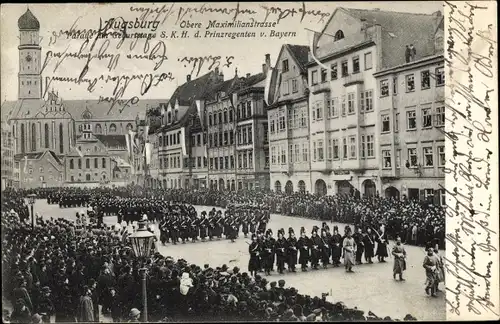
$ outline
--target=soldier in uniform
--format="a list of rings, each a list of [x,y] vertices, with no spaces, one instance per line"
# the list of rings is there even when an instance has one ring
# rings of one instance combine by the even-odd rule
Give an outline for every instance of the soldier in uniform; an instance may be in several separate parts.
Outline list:
[[[311,244],[311,265],[312,269],[317,270],[321,253],[321,249],[322,243],[321,239],[318,235],[317,230],[318,232],[318,227],[316,226],[315,225],[312,231]]]
[[[342,248],[341,246],[342,242],[342,238],[340,234],[338,232],[338,227],[334,225],[334,232],[331,239],[332,255],[332,262],[334,266],[334,267],[338,267],[341,263],[340,260],[342,252]]]
[[[190,223],[190,234],[192,242],[194,242],[198,239],[199,231],[199,225],[198,227],[199,221],[197,217],[193,217],[193,218]]]
[[[168,240],[167,235],[168,237],[168,229],[167,220],[165,216],[160,222],[159,224],[160,234],[160,240],[163,245],[165,245],[165,244]]]
[[[250,217],[249,221],[250,233],[255,234],[256,234],[257,222],[256,216],[254,212],[251,210],[249,210]]]
[[[170,224],[171,227],[170,234],[171,232],[170,236],[174,245],[175,245],[178,243],[180,230],[179,229],[180,223],[179,216],[176,214],[175,213],[172,217],[172,221]]]
[[[284,229],[280,229],[278,232],[278,240],[276,241],[276,245],[275,247],[277,263],[277,268],[280,274],[283,274],[285,263],[286,261],[287,243],[284,237]]]
[[[307,237],[306,232],[304,227],[301,227],[300,234],[300,238],[299,238],[297,243],[297,247],[299,251],[299,264],[301,264],[301,270],[304,272],[308,271],[307,270],[308,264],[310,257],[309,251],[311,242],[309,238]]]
[[[266,233],[266,237],[264,240],[263,245],[262,258],[264,270],[267,275],[270,275],[273,267],[274,255],[275,251],[274,250],[275,247],[274,240],[272,237],[272,231],[270,228]]]
[[[188,225],[188,221],[186,217],[187,216],[181,215],[180,218],[180,222],[179,226],[181,239],[182,239],[182,243],[185,244],[187,239],[189,239]]]
[[[248,213],[245,211],[241,221],[242,227],[242,231],[244,235],[244,236],[246,239],[249,232],[249,225],[250,221]]]
[[[355,240],[356,246],[355,260],[358,265],[363,263],[362,261],[362,257],[364,250],[364,245],[363,240],[364,236],[361,228],[358,228],[358,232],[357,233],[353,235],[353,239]]]
[[[209,225],[209,220],[208,220],[206,211],[202,211],[201,216],[201,218],[199,222],[199,226],[200,238],[204,242],[206,238],[208,233],[207,234],[207,230]]]
[[[321,261],[324,269],[326,269],[328,264],[329,264],[330,253],[330,249],[329,240],[327,233],[327,227],[324,227],[321,231]]]
[[[262,248],[261,244],[258,242],[256,234],[252,234],[252,241],[249,246],[249,250],[250,258],[249,262],[248,271],[249,271],[251,276],[255,276],[257,273],[261,268],[261,261],[260,257]]]
[[[365,251],[365,261],[368,263],[373,263],[372,259],[374,255],[374,243],[376,240],[376,236],[372,233],[370,228],[367,228],[367,232],[364,236],[363,240]]]

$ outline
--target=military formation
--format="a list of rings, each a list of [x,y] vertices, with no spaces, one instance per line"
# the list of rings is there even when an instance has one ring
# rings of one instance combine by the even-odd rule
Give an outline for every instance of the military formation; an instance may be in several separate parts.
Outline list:
[[[353,238],[355,243],[355,264],[373,263],[372,258],[377,256],[379,262],[384,262],[388,255],[387,247],[388,239],[382,227],[382,234],[370,228],[364,230],[360,229],[354,234],[349,226],[345,227],[343,237],[340,233],[338,227],[334,226],[332,234],[327,223],[323,221],[322,228],[314,226],[310,237],[303,226],[300,230],[300,236],[296,237],[294,229],[290,227],[287,236],[283,228],[278,231],[277,238],[274,238],[272,230],[268,229],[263,236],[261,233],[252,235],[252,241],[249,245],[249,253],[250,257],[248,269],[252,275],[262,271],[269,276],[276,266],[278,273],[283,274],[286,266],[289,272],[296,272],[296,265],[300,265],[301,271],[305,272],[309,267],[314,270],[318,270],[320,266],[326,269],[330,264],[338,268],[341,264],[341,258],[345,257],[344,244],[346,237]],[[364,263],[362,259],[364,254]]]

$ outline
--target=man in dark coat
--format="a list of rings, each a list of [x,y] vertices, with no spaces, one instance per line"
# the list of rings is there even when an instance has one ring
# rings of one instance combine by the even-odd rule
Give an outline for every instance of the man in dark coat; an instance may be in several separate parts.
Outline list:
[[[300,253],[299,258],[299,262],[301,265],[301,269],[303,272],[307,271],[307,268],[310,257],[309,249],[311,244],[310,240],[306,235],[306,233],[304,227],[301,227],[301,236],[298,241],[297,243],[297,247]]]
[[[297,253],[298,255],[297,246],[297,240],[295,236],[293,228],[289,227],[289,236],[287,240],[287,262],[289,271],[294,272],[296,272],[295,268],[297,263]]]
[[[317,230],[318,232],[318,228],[315,226],[313,229],[312,233],[311,242],[311,265],[312,269],[317,270],[320,258],[321,253],[321,249],[322,243],[321,239],[318,235]]]
[[[280,274],[283,274],[285,264],[286,260],[287,245],[284,236],[284,229],[280,229],[278,232],[278,239],[276,242],[275,248],[276,254],[277,264],[277,268]]]
[[[342,238],[338,231],[338,227],[334,225],[334,232],[331,239],[332,255],[332,262],[334,266],[334,267],[338,267],[341,263],[340,260],[342,252],[342,248],[341,246],[342,242]]]

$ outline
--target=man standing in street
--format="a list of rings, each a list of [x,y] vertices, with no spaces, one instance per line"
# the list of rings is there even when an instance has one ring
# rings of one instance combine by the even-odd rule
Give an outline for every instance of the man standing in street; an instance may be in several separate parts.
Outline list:
[[[396,280],[396,275],[400,275],[399,276],[400,281],[406,281],[403,277],[403,273],[406,269],[406,252],[401,242],[401,238],[399,237],[398,237],[395,245],[392,250],[392,254],[394,257],[393,278]]]

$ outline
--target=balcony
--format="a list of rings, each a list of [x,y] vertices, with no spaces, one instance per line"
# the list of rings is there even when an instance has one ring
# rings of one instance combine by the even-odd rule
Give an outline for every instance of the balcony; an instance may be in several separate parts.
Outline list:
[[[319,83],[311,85],[310,88],[311,93],[316,94],[324,92],[329,92],[331,91],[329,82],[319,82]]]
[[[396,179],[400,178],[400,168],[395,168],[394,172],[392,169],[381,169],[379,170],[379,174],[380,178],[391,179]]]
[[[363,73],[359,72],[357,73],[353,73],[343,77],[344,87],[345,87],[356,84],[363,84],[364,82],[364,80]]]

